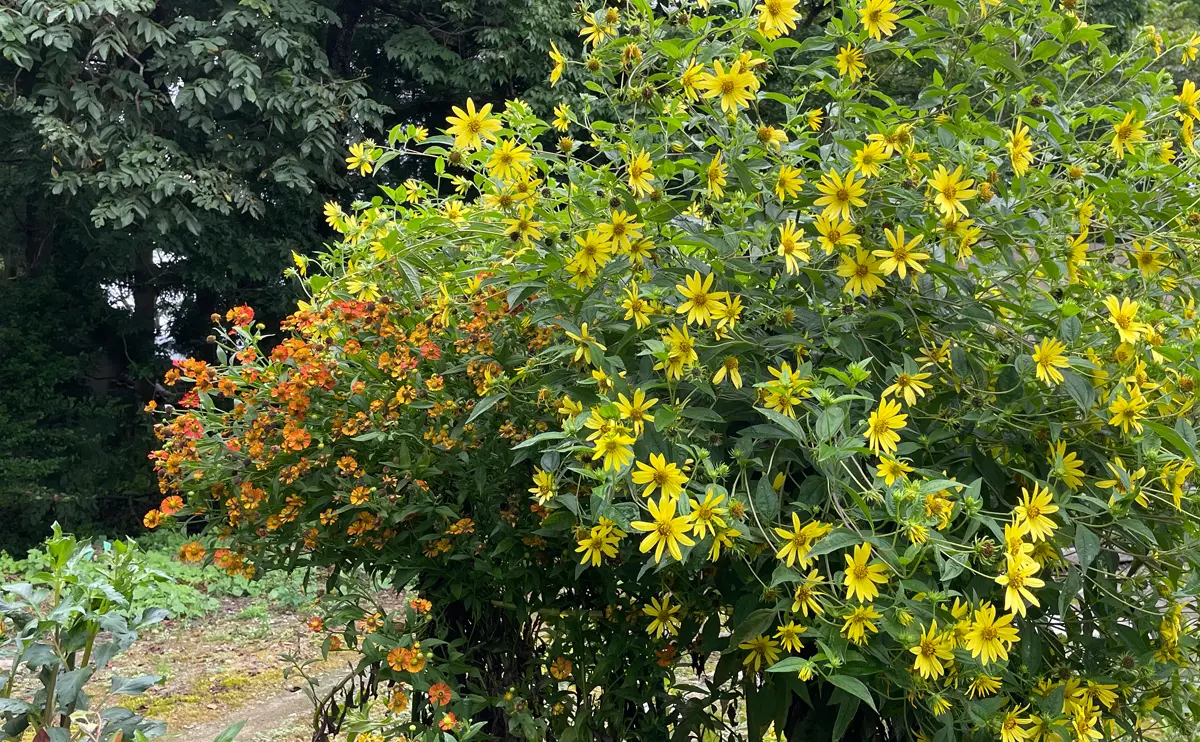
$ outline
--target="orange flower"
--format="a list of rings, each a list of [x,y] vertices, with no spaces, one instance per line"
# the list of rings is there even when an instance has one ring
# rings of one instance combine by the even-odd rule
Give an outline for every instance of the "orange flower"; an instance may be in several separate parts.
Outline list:
[[[452,696],[452,692],[449,686],[443,682],[439,682],[430,687],[428,694],[429,699],[435,706],[445,706],[450,703]]]
[[[184,504],[180,496],[175,495],[163,499],[160,505],[160,509],[163,515],[172,516],[176,514],[182,509]]]
[[[391,669],[398,672],[404,669],[406,655],[411,651],[406,648],[396,647],[389,652],[386,658],[387,663]]]
[[[179,551],[179,559],[185,563],[196,563],[202,561],[206,555],[206,551],[202,545],[197,542],[193,541],[182,546]]]
[[[423,614],[427,612],[431,609],[432,605],[430,601],[420,598],[415,598],[410,601],[410,606],[416,613]]]
[[[571,674],[572,668],[572,663],[565,658],[560,656],[554,660],[550,667],[550,674],[557,680],[564,680]]]
[[[324,628],[323,618],[317,616],[313,616],[308,620],[306,624],[310,631],[315,632],[321,632]]]
[[[438,724],[440,729],[444,731],[448,731],[454,728],[457,723],[457,717],[451,712],[447,712]]]
[[[395,690],[391,696],[388,705],[389,710],[395,714],[401,714],[408,708],[409,702],[407,693],[403,690]]]
[[[163,513],[156,509],[152,509],[144,515],[143,522],[144,526],[149,529],[153,529],[161,525],[164,519]]]

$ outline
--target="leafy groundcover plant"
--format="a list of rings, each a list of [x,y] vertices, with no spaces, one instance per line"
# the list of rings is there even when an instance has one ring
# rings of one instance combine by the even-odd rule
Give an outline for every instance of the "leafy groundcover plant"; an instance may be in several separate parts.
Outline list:
[[[555,90],[573,89],[546,123],[522,103],[464,102],[439,135],[411,125],[352,148],[349,167],[368,175],[395,158],[430,157],[436,178],[382,189],[383,196],[324,214],[343,239],[294,269],[310,296],[271,340],[246,306],[217,318],[218,365],[183,360],[166,378],[186,391],[158,425],[163,506],[146,516],[149,525],[207,521],[206,534],[183,553],[247,575],[256,569],[332,567],[326,615],[313,618],[329,649],[359,652],[362,682],[343,718],[362,739],[695,740],[822,739],[1058,741],[1158,737],[1195,719],[1196,394],[1197,90],[1161,71],[1166,62],[1194,61],[1200,41],[1145,34],[1117,55],[1074,2],[999,0],[840,3],[821,35],[794,40],[804,22],[793,0],[700,3],[682,10],[635,1],[582,13],[586,58],[568,59],[551,45]],[[377,605],[372,592],[336,575],[359,569],[409,588],[400,608]],[[898,78],[914,93],[889,96]]]

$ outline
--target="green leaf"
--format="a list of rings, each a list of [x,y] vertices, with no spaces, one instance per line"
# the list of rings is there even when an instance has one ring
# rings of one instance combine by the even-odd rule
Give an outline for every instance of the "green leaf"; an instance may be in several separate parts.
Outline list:
[[[789,656],[767,668],[767,672],[797,672],[803,667],[807,665],[809,661],[801,657]]]
[[[224,730],[215,737],[214,742],[231,742],[235,739],[247,722],[244,720],[227,726]]]
[[[490,409],[507,396],[505,392],[499,394],[491,395],[483,399],[476,404],[464,423],[469,423],[473,421],[485,412]]]
[[[867,703],[870,708],[878,713],[871,694],[867,686],[857,679],[853,677],[845,675],[833,675],[826,679],[833,685],[853,695]]]
[[[862,543],[863,539],[859,534],[843,529],[839,529],[819,540],[810,550],[807,555],[812,558],[830,553],[837,550]]]
[[[1096,401],[1096,392],[1090,382],[1069,370],[1061,370],[1064,380],[1064,384],[1068,394],[1085,415],[1089,414]]]
[[[832,407],[822,411],[816,420],[815,431],[819,439],[823,441],[829,440],[835,436],[840,430],[845,417],[845,412],[843,408],[839,407]]]
[[[1081,524],[1077,524],[1075,535],[1075,542],[1080,571],[1085,571],[1090,564],[1098,555],[1100,551],[1100,542],[1098,537],[1090,530]]]
[[[839,709],[832,732],[832,740],[836,742],[842,738],[857,715],[858,709],[861,701],[857,698],[844,698],[844,701],[838,704]]]
[[[748,639],[762,634],[774,623],[777,614],[775,609],[760,609],[749,614],[735,630],[731,632],[728,646],[732,649]]]

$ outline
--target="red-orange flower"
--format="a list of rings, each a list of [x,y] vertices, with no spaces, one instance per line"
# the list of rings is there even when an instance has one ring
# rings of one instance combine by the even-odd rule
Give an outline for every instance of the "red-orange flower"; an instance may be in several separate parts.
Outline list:
[[[429,699],[435,706],[444,706],[450,703],[452,696],[452,692],[449,686],[443,682],[439,682],[430,687],[428,694]]]
[[[307,626],[311,632],[321,632],[324,628],[323,618],[317,616],[312,616],[307,622]]]
[[[410,601],[410,606],[416,613],[423,614],[430,610],[432,606],[431,602],[425,599],[419,598],[415,598]]]
[[[143,523],[146,528],[153,529],[161,525],[164,519],[163,513],[156,509],[153,509],[146,513],[143,519]]]
[[[173,495],[162,500],[159,508],[164,516],[172,516],[178,513],[183,507],[184,504],[181,496]]]
[[[454,728],[457,723],[457,717],[451,712],[447,712],[439,722],[439,728],[444,731],[448,731]]]

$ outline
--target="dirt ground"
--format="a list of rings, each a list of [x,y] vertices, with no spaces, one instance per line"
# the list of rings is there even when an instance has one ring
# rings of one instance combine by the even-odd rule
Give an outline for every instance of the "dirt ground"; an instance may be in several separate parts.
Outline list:
[[[307,613],[271,610],[263,603],[238,598],[224,601],[220,610],[202,619],[168,621],[143,635],[133,647],[114,661],[114,672],[128,677],[147,674],[163,676],[163,680],[141,696],[131,697],[123,703],[145,716],[167,722],[170,742],[212,742],[227,726],[246,720],[237,742],[300,742],[309,739],[312,702],[302,689],[306,682],[299,675],[286,676],[290,663],[280,657],[287,654],[305,660],[320,658],[320,641],[306,628]],[[307,672],[327,686],[345,663],[332,656],[306,668]]]

